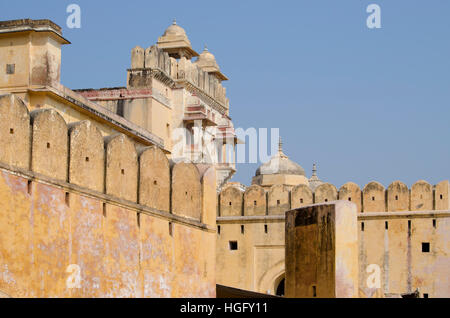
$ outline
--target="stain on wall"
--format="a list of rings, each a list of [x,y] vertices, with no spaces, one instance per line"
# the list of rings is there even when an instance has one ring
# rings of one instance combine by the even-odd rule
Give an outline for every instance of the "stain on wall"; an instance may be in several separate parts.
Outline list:
[[[215,173],[214,168],[202,168],[202,174],[194,164],[175,164],[172,174],[180,189],[170,182],[168,160],[159,150],[148,151],[139,172],[137,152],[134,144],[121,134],[105,139],[89,120],[73,124],[67,129],[64,120],[53,110],[44,110],[33,113],[33,147],[28,143],[15,143],[5,137],[0,139],[5,154],[20,153],[15,161],[8,155],[0,157],[0,273],[0,291],[12,297],[215,297],[215,232],[214,228],[217,206],[217,200],[204,199],[202,193],[216,193]],[[15,133],[25,139],[30,132],[30,118],[24,104],[13,95],[0,98],[0,114],[7,114],[15,125]],[[148,192],[141,192],[142,202],[138,202],[138,184],[144,184],[145,178],[159,181],[162,188],[159,193],[167,193],[156,205],[145,197],[152,198],[154,189],[147,188]],[[171,194],[180,207],[185,197],[185,190],[195,197],[188,209],[174,216],[168,197],[171,188],[179,189]],[[34,172],[29,169],[27,158],[34,158]],[[148,172],[161,166],[168,169],[162,172]],[[45,163],[46,155],[54,152],[54,158]],[[158,155],[156,162],[152,162],[148,156]],[[55,133],[62,134],[59,141]],[[200,221],[207,220],[209,225]]]

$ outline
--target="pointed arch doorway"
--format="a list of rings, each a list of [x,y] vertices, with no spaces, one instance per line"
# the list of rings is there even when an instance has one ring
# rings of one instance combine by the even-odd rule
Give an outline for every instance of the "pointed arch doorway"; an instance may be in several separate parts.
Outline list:
[[[278,277],[275,281],[274,286],[275,295],[280,296],[284,296],[285,294],[285,274],[283,273],[282,275]]]

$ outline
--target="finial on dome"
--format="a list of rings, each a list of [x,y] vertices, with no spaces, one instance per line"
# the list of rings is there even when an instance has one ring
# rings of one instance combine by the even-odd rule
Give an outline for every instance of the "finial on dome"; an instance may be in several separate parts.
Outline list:
[[[286,158],[288,157],[283,153],[282,147],[283,145],[283,143],[280,135],[279,139],[278,152],[278,156]]]
[[[321,181],[317,175],[317,166],[314,162],[313,166],[311,179],[310,177],[309,182],[309,184],[312,191],[313,189],[313,191],[320,185],[324,183],[322,180]]]
[[[173,21],[172,25],[173,23],[173,25],[177,25],[176,20],[176,18],[174,18]]]
[[[205,43],[204,47],[204,51],[208,51],[207,45]]]

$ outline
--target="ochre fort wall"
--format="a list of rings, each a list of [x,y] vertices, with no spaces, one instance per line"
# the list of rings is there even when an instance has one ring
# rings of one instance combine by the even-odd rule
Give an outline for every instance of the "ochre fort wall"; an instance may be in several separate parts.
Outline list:
[[[172,163],[172,168],[165,154],[155,146],[139,149],[123,133],[104,137],[97,127],[88,120],[68,124],[55,109],[41,109],[30,113],[24,102],[13,94],[0,96],[0,221],[0,292],[11,297],[215,297],[215,227],[216,205],[215,197],[216,189],[214,169],[186,163]]]
[[[424,180],[418,180],[410,189],[403,183],[399,181],[393,181],[386,190],[379,182],[370,182],[361,190],[358,185],[352,182],[345,183],[338,191],[334,185],[327,183],[322,184],[316,188],[314,192],[307,185],[298,185],[291,189],[282,185],[274,185],[267,190],[258,185],[252,185],[243,192],[235,186],[227,186],[220,192],[220,203],[219,216],[242,216],[283,214],[288,210],[316,203],[328,202],[338,200],[345,200],[356,203],[358,213],[371,212],[386,212],[444,210],[450,210],[449,184],[447,180],[432,186]]]
[[[399,294],[411,292],[418,288],[421,294],[431,297],[450,297],[449,267],[450,255],[448,248],[450,221],[449,182],[443,181],[434,186],[421,179],[409,188],[400,181],[396,181],[386,188],[378,182],[370,182],[362,190],[355,183],[349,182],[338,189],[333,185],[326,183],[319,186],[313,191],[306,185],[297,185],[290,190],[281,185],[275,185],[267,189],[254,184],[243,191],[238,187],[231,184],[223,188],[219,196],[217,255],[217,283],[225,285],[260,292],[275,294],[278,285],[285,278],[285,211],[313,204],[343,200],[355,203],[358,214],[358,229],[359,297],[384,297],[390,294]],[[379,268],[380,285],[376,288],[366,282],[373,278],[373,268]]]
[[[308,180],[302,168],[289,160],[280,147],[275,159],[284,170],[265,166],[253,180],[253,185],[246,188],[230,185],[223,187],[235,171],[235,165],[227,159],[238,142],[229,113],[230,105],[222,82],[226,80],[211,52],[206,49],[199,55],[192,48],[184,30],[174,22],[158,40],[157,44],[144,49],[138,46],[131,51],[131,68],[127,70],[127,87],[71,90],[60,83],[61,46],[69,43],[62,35],[60,27],[48,20],[24,20],[0,21],[0,60],[3,64],[0,79],[0,297],[215,297],[215,283],[248,290],[273,294],[284,285],[285,271],[285,211],[315,204],[343,200],[355,203],[357,213],[359,297],[383,297],[389,294],[409,293],[419,288],[422,296],[450,298],[449,235],[450,206],[449,181],[443,181],[433,186],[422,179],[410,187],[396,180],[386,188],[378,182],[370,182],[362,189],[352,181],[339,188],[319,180],[313,167],[313,176]],[[213,164],[193,164],[186,160],[196,158],[198,149],[189,136],[195,127],[216,128],[212,139],[220,141],[210,154]],[[367,283],[378,269],[380,280],[377,288]],[[226,142],[232,146],[228,154]],[[188,146],[177,150],[179,144]]]

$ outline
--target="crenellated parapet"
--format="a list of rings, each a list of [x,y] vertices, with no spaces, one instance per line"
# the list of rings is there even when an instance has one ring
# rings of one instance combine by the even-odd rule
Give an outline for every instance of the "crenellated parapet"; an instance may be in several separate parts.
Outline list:
[[[370,182],[362,189],[355,183],[349,182],[343,185],[338,189],[330,183],[324,183],[320,185],[313,191],[307,185],[301,184],[290,189],[282,185],[274,185],[267,189],[257,185],[253,185],[243,190],[232,185],[225,187],[219,195],[219,216],[223,217],[232,216],[280,215],[289,210],[317,203],[329,202],[337,200],[343,200],[352,202],[356,204],[358,213],[415,211],[450,210],[450,192],[449,181],[445,180],[433,186],[424,180],[419,180],[409,188],[403,183],[399,181],[394,181],[386,189],[381,183],[374,181]]]
[[[16,94],[0,95],[0,200],[2,207],[0,214],[0,298],[4,294],[13,297],[37,298],[70,297],[78,298],[99,297],[105,298],[118,297],[215,297],[215,232],[217,205],[215,169],[209,165],[195,165],[191,163],[170,161],[161,148],[134,142],[130,137],[113,130],[108,134],[100,131],[101,122],[86,120],[67,123],[59,110],[42,108],[29,112],[28,106]],[[80,284],[74,288],[70,283],[70,276],[76,269]]]
[[[229,105],[229,101],[226,95],[226,89],[221,83],[221,79],[213,72],[207,72],[200,66],[183,56],[178,60],[172,57],[166,52],[155,45],[145,49],[139,46],[132,49],[131,54],[131,69],[128,70],[128,85],[134,88],[150,86],[150,79],[154,77],[170,87],[174,87],[181,85],[204,100],[222,114],[228,114]]]
[[[54,109],[39,109],[30,113],[24,102],[13,94],[0,95],[0,165],[43,176],[62,184],[72,184],[90,193],[101,193],[113,200],[115,197],[119,201],[172,214],[198,222],[206,221],[215,223],[216,202],[206,202],[211,198],[205,198],[204,194],[216,192],[214,168],[207,166],[199,170],[198,166],[188,162],[170,162],[163,151],[156,146],[139,148],[124,134],[115,134],[104,137],[94,122],[87,120],[67,124],[62,116]]]

